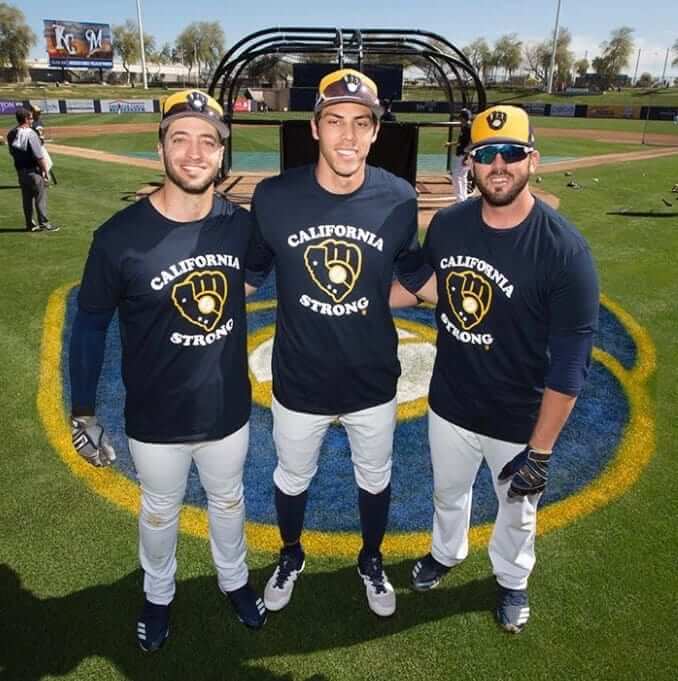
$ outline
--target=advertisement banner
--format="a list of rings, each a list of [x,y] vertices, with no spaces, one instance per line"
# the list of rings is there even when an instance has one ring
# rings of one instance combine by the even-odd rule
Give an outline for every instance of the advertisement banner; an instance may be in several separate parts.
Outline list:
[[[640,118],[640,107],[617,105],[619,106],[611,106],[589,105],[587,111],[587,117],[593,118],[636,119]]]
[[[551,116],[568,117],[575,117],[575,104],[551,104],[550,113]]]
[[[528,114],[537,115],[544,115],[545,111],[545,103],[537,102],[527,102],[521,105],[525,110]]]
[[[101,113],[154,113],[153,99],[131,99],[127,100],[119,99],[114,100],[106,99],[101,99]]]
[[[22,106],[20,102],[12,101],[0,100],[0,115],[11,115],[15,114],[18,106]]]
[[[59,99],[30,99],[30,105],[39,107],[43,115],[44,114],[56,114],[60,113],[59,104]]]
[[[43,20],[44,32],[50,67],[83,68],[102,68],[111,69],[113,65],[113,51],[110,24],[86,22],[55,20]]]
[[[66,101],[66,109],[67,113],[95,113],[94,102],[92,99],[70,99]]]

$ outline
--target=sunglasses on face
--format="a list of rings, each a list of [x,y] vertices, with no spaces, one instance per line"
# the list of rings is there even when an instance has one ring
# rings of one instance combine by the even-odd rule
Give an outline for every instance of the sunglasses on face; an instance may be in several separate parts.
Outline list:
[[[509,164],[523,161],[533,151],[532,147],[516,144],[493,144],[476,148],[469,152],[469,156],[476,162],[482,164],[491,164],[497,155],[501,155],[505,163]]]

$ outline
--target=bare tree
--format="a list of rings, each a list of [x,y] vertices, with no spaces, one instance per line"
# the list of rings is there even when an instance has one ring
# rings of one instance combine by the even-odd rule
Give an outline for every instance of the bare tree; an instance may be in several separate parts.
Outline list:
[[[141,57],[140,50],[138,26],[136,22],[131,19],[127,19],[124,25],[114,25],[112,28],[113,46],[115,53],[119,55],[122,61],[123,67],[127,75],[127,84],[129,85],[131,81],[130,65],[139,62]],[[146,53],[151,54],[155,47],[155,39],[150,35],[144,32],[144,49]]]
[[[36,43],[36,36],[26,22],[25,16],[21,10],[6,3],[0,3],[0,67],[8,64],[13,71],[17,82],[27,74],[28,70],[26,64],[30,49]]]
[[[192,68],[197,67],[198,81],[203,77],[203,71],[210,72],[219,62],[225,52],[225,39],[223,30],[217,21],[212,22],[194,22],[188,25],[179,35],[176,40],[176,48],[182,52],[184,62],[189,68],[189,80]]]
[[[625,26],[611,31],[610,41],[606,41],[601,44],[602,53],[600,57],[594,59],[593,64],[595,71],[602,76],[605,85],[608,86],[612,83],[615,77],[624,68],[628,66],[630,58],[633,52],[634,46],[632,35],[635,29]]]

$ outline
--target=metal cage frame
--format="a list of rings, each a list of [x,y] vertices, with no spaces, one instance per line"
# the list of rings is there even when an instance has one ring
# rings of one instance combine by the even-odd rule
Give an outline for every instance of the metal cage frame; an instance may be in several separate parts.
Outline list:
[[[374,56],[416,57],[433,65],[439,83],[445,92],[449,108],[449,120],[444,122],[420,122],[408,123],[420,127],[444,127],[448,129],[448,141],[452,142],[452,129],[460,124],[455,118],[455,109],[463,107],[478,111],[486,108],[486,93],[477,73],[463,52],[443,37],[433,32],[420,30],[299,27],[279,27],[263,29],[247,35],[228,50],[215,70],[208,92],[217,99],[224,109],[224,120],[231,131],[234,120],[234,106],[244,71],[249,64],[263,56],[333,55],[339,69],[347,65],[361,71],[366,58]],[[282,121],[238,118],[237,123],[248,125],[282,125]],[[230,134],[225,144],[224,165],[227,172],[232,168],[232,138]],[[447,169],[451,169],[452,149],[450,144],[447,155]]]

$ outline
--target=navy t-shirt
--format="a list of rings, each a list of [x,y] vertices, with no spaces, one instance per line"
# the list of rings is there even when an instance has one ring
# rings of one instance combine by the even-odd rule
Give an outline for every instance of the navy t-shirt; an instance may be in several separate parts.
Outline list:
[[[388,302],[390,287],[398,262],[414,249],[418,249],[416,193],[407,182],[381,169],[367,166],[364,184],[352,194],[340,195],[327,192],[317,182],[313,166],[303,166],[258,184],[252,205],[255,228],[255,246],[247,281],[257,287],[275,264],[278,305],[272,362],[273,392],[277,400],[290,410],[319,414],[339,414],[359,411],[392,400],[401,368],[397,356],[397,335]]]
[[[509,229],[493,229],[484,223],[481,213],[481,199],[476,199],[439,211],[431,222],[424,245],[424,255],[437,276],[438,304],[435,312],[438,327],[437,352],[430,388],[429,405],[438,415],[468,430],[499,439],[519,443],[528,442],[537,418],[549,365],[548,338],[593,333],[597,325],[599,295],[597,277],[590,251],[583,237],[563,217],[538,199],[523,223]]]
[[[118,308],[122,349],[122,375],[127,393],[125,407],[126,431],[131,438],[152,443],[192,442],[224,438],[248,422],[251,405],[251,391],[247,369],[244,288],[245,257],[251,235],[250,213],[216,196],[211,214],[199,222],[174,222],[162,216],[146,198],[116,214],[95,232],[77,300],[83,310],[96,312]]]

